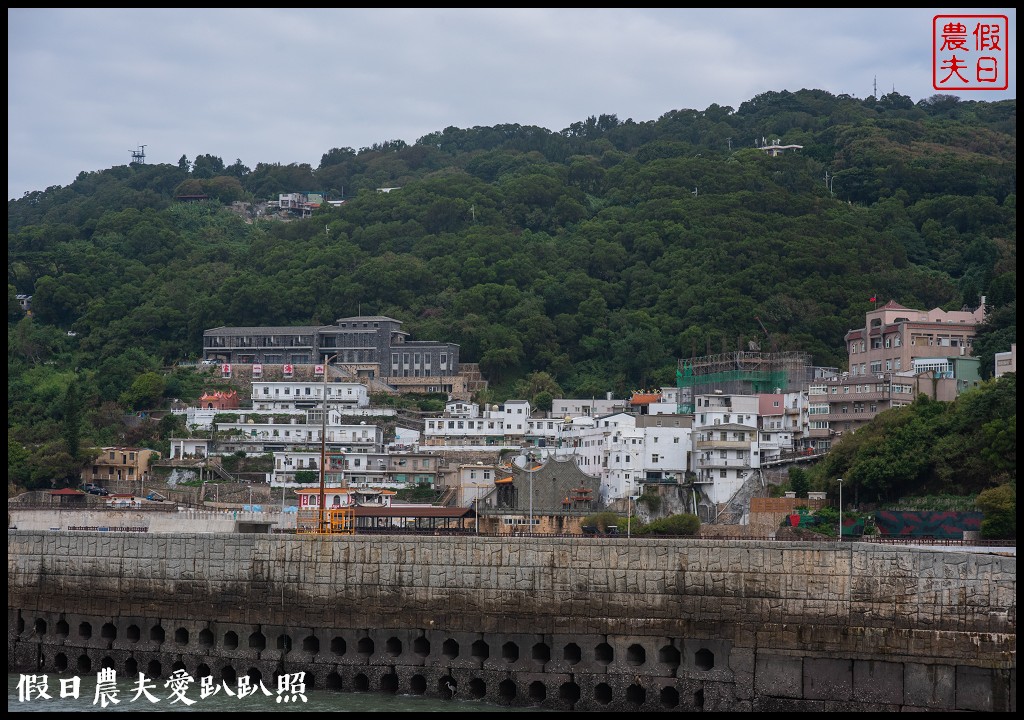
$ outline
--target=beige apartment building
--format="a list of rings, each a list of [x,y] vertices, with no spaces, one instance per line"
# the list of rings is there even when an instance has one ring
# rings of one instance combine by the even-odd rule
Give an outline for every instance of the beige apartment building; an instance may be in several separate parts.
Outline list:
[[[949,401],[980,382],[978,362],[973,356],[973,339],[986,314],[983,297],[981,305],[974,311],[917,310],[908,308],[892,301],[865,314],[865,327],[851,330],[845,335],[849,370],[832,379],[817,380],[810,385],[808,396],[809,437],[816,450],[825,452],[836,437],[860,428],[885,409],[911,404],[918,395],[924,394],[936,400]]]
[[[137,448],[117,447],[103,447],[99,455],[90,466],[82,470],[81,477],[83,483],[93,483],[104,486],[109,482],[122,481],[137,481],[148,474],[151,462],[160,458],[160,454],[153,450]]]

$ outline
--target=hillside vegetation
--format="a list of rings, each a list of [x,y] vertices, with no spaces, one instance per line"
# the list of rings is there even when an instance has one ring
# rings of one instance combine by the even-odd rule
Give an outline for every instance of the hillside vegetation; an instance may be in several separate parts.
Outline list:
[[[174,423],[123,425],[123,413],[163,408],[170,398],[194,399],[204,385],[194,373],[164,369],[200,354],[203,330],[222,325],[326,324],[357,313],[389,315],[415,337],[459,343],[463,362],[478,362],[492,385],[487,402],[522,397],[623,395],[633,388],[672,384],[679,358],[760,345],[810,352],[818,365],[844,366],[844,332],[861,325],[872,296],[919,308],[977,306],[983,294],[992,308],[991,322],[974,345],[985,372],[1015,337],[1015,101],[969,102],[942,95],[917,103],[895,93],[867,100],[808,90],[764,93],[735,108],[679,109],[645,124],[601,114],[559,131],[516,125],[439,130],[410,145],[396,140],[357,150],[342,146],[326,150],[319,166],[227,163],[214,154],[182,155],[178,164],[118,166],[9,201],[9,473],[16,482],[29,485],[72,476],[85,447],[114,442],[159,442]],[[260,202],[295,191],[319,191],[346,202],[300,222],[249,221],[227,208],[232,201]],[[772,158],[755,145],[777,141],[804,147]],[[173,199],[180,194],[208,194],[211,202],[187,205]],[[32,317],[21,314],[14,295],[32,294]]]

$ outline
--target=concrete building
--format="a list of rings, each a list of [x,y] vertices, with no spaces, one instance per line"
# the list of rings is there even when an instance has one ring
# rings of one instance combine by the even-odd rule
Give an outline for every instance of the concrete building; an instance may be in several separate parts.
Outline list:
[[[365,385],[354,382],[276,382],[252,381],[252,410],[275,410],[308,409],[323,405],[325,393],[329,406],[334,407],[367,407],[369,403],[369,395]]]
[[[849,375],[853,377],[878,377],[885,373],[908,371],[912,369],[914,360],[973,355],[972,346],[977,327],[985,320],[985,305],[982,297],[982,303],[975,311],[944,311],[938,308],[928,311],[909,309],[891,300],[880,308],[867,312],[865,327],[848,331],[845,337],[848,354]]]
[[[460,507],[472,507],[495,489],[495,479],[508,474],[497,465],[478,462],[453,465],[442,471],[440,482],[451,496],[451,503]]]
[[[151,463],[160,458],[160,453],[149,449],[129,447],[103,447],[99,456],[89,466],[81,471],[81,479],[84,484],[90,482],[101,486],[110,481],[125,481],[130,482],[145,479],[148,475]]]
[[[449,402],[441,416],[429,417],[424,420],[424,426],[422,446],[432,448],[444,448],[448,450],[477,450],[484,448],[499,450],[503,448],[518,448],[522,446],[529,430],[532,411],[529,401],[511,400],[501,405],[495,405],[482,409],[475,403],[460,401]]]
[[[693,424],[695,486],[709,502],[715,504],[727,502],[760,467],[759,426],[759,397],[755,395],[698,394],[695,399],[696,410]]]
[[[521,465],[515,463],[500,468],[492,490],[476,503],[481,532],[504,534],[523,534],[580,533],[583,518],[605,508],[600,499],[599,480],[583,472],[568,458],[528,461]]]
[[[827,451],[837,437],[862,427],[884,410],[910,404],[921,393],[935,400],[950,401],[980,382],[977,359],[973,357],[973,338],[986,313],[983,297],[982,304],[974,311],[913,310],[892,301],[865,314],[865,327],[849,331],[846,336],[849,370],[834,377],[811,382],[808,392],[808,442],[818,451]]]
[[[443,460],[437,456],[419,453],[391,453],[382,451],[358,452],[350,453],[333,449],[326,453],[325,481],[355,488],[379,487],[391,489],[399,489],[421,485],[436,487]],[[319,484],[319,471],[321,460],[321,451],[318,447],[290,451],[277,451],[273,453],[274,467],[270,480],[271,485],[277,487],[301,488]]]
[[[320,326],[260,327],[221,327],[205,330],[203,340],[203,356],[205,360],[226,365],[297,365],[322,364],[331,359],[353,376],[383,379],[414,379],[414,384],[436,388],[432,392],[452,392],[452,378],[460,374],[458,344],[430,341],[413,341],[401,328],[403,322],[384,316],[356,316],[338,319],[334,325]]]
[[[557,398],[552,401],[552,408],[548,416],[555,418],[598,417],[612,414],[616,412],[628,410],[628,400],[618,399],[613,399],[610,392],[604,399],[577,399]]]
[[[1010,373],[1015,373],[1016,369],[1016,344],[1012,342],[1010,351],[1006,352],[996,353],[994,361],[994,377],[1000,377],[1005,374]]]

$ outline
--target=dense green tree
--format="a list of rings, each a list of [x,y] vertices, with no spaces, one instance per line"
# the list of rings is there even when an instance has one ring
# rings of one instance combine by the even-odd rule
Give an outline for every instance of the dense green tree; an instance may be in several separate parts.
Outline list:
[[[795,492],[797,498],[807,498],[810,487],[810,480],[805,470],[796,466],[792,466],[788,472],[790,488]]]
[[[1005,484],[985,491],[979,494],[976,503],[984,515],[981,527],[982,537],[986,539],[1016,539],[1016,500],[1015,485]]]
[[[220,325],[327,324],[347,314],[383,312],[403,320],[414,336],[459,343],[462,361],[480,363],[491,384],[491,401],[522,395],[543,406],[548,395],[595,396],[672,382],[679,358],[748,347],[811,352],[817,365],[844,365],[844,334],[862,324],[871,292],[909,307],[957,309],[987,298],[990,313],[973,346],[987,378],[995,355],[1015,343],[1015,101],[986,102],[937,96],[916,104],[895,93],[863,100],[816,90],[765,92],[735,108],[674,109],[647,123],[598,114],[556,130],[512,124],[431,132],[413,144],[389,139],[366,147],[328,149],[316,170],[305,164],[258,163],[254,169],[205,154],[173,164],[132,165],[82,173],[67,187],[54,186],[9,202],[9,426],[38,469],[38,449],[61,438],[63,395],[75,381],[83,406],[82,444],[135,438],[119,422],[125,410],[174,397],[189,400],[199,389],[178,374],[163,389],[132,387],[139,377],[201,352],[203,330]],[[981,492],[1015,471],[1014,413],[1007,414],[1003,387],[949,406],[917,407],[878,422],[884,433],[847,435],[822,464],[866,498],[902,494],[927,485]],[[347,199],[343,207],[323,207],[307,220],[251,222],[228,209],[230,202],[316,190]],[[802,150],[771,158],[758,147],[766,137],[804,146]],[[11,293],[33,295],[32,316],[15,313]],[[519,383],[545,372],[557,388],[522,389]],[[180,194],[208,194],[208,203],[177,203]],[[137,430],[137,437],[157,437],[155,424]],[[51,480],[64,471],[53,467],[34,476]]]

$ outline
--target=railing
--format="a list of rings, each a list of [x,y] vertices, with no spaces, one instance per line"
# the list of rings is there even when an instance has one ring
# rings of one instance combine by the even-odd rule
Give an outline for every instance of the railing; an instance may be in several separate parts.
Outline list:
[[[177,503],[170,501],[163,502],[146,502],[137,506],[122,506],[118,507],[107,505],[85,505],[79,506],[39,503],[11,503],[7,506],[9,511],[28,510],[91,512],[98,511],[132,511],[173,513],[177,511]]]

